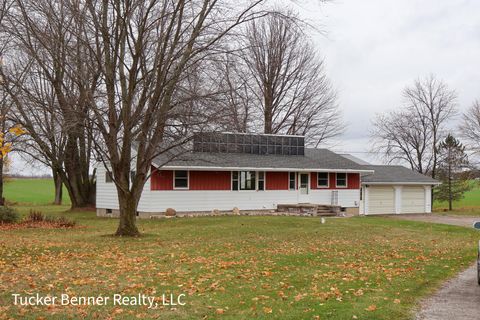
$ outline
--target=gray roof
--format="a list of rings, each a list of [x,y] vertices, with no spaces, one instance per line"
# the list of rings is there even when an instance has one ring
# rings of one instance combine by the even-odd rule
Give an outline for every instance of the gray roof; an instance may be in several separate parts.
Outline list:
[[[422,174],[413,171],[405,167],[396,165],[366,165],[362,167],[369,169],[374,170],[374,174],[368,174],[362,175],[362,184],[375,183],[395,183],[418,184],[438,184],[439,182],[432,178]]]
[[[332,170],[356,172],[371,172],[371,170],[340,155],[326,149],[321,149],[305,148],[305,156],[281,155],[264,155],[240,153],[218,153],[196,152],[188,152],[171,160],[165,155],[161,155],[154,160],[154,164],[168,168],[226,168],[224,169],[235,168],[270,169],[274,170],[289,169],[304,169],[312,171]]]
[[[361,165],[370,165],[370,163],[364,160],[350,154],[342,154],[340,155],[352,161]]]

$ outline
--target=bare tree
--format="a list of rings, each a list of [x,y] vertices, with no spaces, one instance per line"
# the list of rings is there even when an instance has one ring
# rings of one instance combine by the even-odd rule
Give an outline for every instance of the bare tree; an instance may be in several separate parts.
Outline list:
[[[431,176],[435,179],[438,162],[438,144],[445,134],[445,123],[455,115],[456,111],[457,96],[455,91],[450,89],[443,81],[437,79],[432,75],[425,78],[417,80],[412,87],[407,87],[404,91],[404,96],[407,102],[408,107],[412,109],[417,115],[417,119],[425,119],[428,123],[431,136],[431,147],[432,159]]]
[[[87,132],[89,113],[95,94],[99,72],[87,67],[92,64],[88,49],[76,36],[84,28],[83,19],[75,19],[67,2],[53,2],[45,0],[13,0],[10,12],[7,17],[3,33],[9,35],[13,44],[9,53],[8,66],[4,67],[5,87],[15,106],[16,118],[28,131],[31,138],[46,164],[50,166],[55,177],[57,194],[61,188],[59,176],[69,192],[73,208],[78,207],[91,206],[94,198],[94,181],[90,175],[90,165],[92,157],[92,137]],[[62,132],[60,139],[55,138],[57,129]],[[73,8],[78,3],[71,3]]]
[[[198,121],[194,103],[189,103],[181,89],[188,80],[189,73],[212,53],[210,49],[234,27],[255,17],[253,10],[261,1],[248,2],[228,8],[225,3],[218,1],[202,0],[178,1],[144,0],[114,1],[87,1],[85,10],[78,8],[76,17],[86,19],[83,42],[89,45],[89,50],[95,57],[93,67],[101,72],[101,93],[96,100],[96,108],[92,108],[92,130],[99,134],[97,149],[100,157],[107,169],[111,170],[119,199],[120,213],[119,225],[116,234],[120,236],[135,236],[139,234],[135,222],[138,203],[153,160],[158,154],[188,142],[189,136],[185,134],[192,130]]]
[[[263,129],[264,133],[274,134],[278,133],[306,135],[310,144],[318,145],[322,141],[338,135],[342,132],[341,116],[336,104],[336,95],[330,83],[325,74],[323,61],[314,49],[312,44],[304,32],[300,20],[291,12],[274,12],[264,18],[251,22],[246,31],[246,38],[244,54],[244,60],[253,78],[250,87],[260,108]]]
[[[407,162],[413,170],[423,174],[430,172],[432,167],[431,140],[431,134],[428,124],[423,117],[418,118],[416,114],[408,111],[400,112],[391,112],[387,114],[378,115],[373,122],[373,130],[371,134],[374,136],[372,149],[376,152],[380,152],[384,155],[387,162]]]
[[[374,152],[382,154],[387,162],[405,161],[411,166],[412,170],[435,177],[438,164],[438,143],[445,133],[445,124],[455,114],[456,98],[455,92],[449,89],[446,84],[430,76],[422,80],[416,80],[413,86],[405,88],[403,95],[405,105],[397,111],[377,116],[373,121],[372,138],[372,148]]]
[[[214,74],[217,78],[211,80],[218,85],[219,91],[216,100],[213,105],[218,109],[218,116],[217,121],[219,125],[219,130],[235,132],[247,132],[253,130],[252,121],[254,117],[255,105],[256,101],[250,89],[249,84],[251,77],[249,72],[242,63],[242,60],[235,54],[226,54],[220,62],[216,64],[216,69]]]
[[[480,153],[480,101],[476,100],[473,104],[462,116],[462,120],[460,124],[460,130],[462,135],[464,139],[466,139],[469,145],[475,153]]]

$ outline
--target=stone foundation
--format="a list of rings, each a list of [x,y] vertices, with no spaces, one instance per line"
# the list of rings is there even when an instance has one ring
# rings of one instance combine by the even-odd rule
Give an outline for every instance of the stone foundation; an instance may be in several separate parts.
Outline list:
[[[109,209],[101,208],[97,208],[96,211],[96,215],[100,217],[109,217],[118,218],[119,216],[119,210],[115,209]]]
[[[305,211],[305,212],[292,211],[280,212],[276,210],[238,210],[237,208],[233,208],[233,210],[227,211],[212,210],[212,211],[182,212],[177,212],[175,216],[166,216],[164,212],[139,212],[138,218],[145,219],[155,219],[172,218],[179,217],[177,218],[200,217],[223,216],[303,216],[305,217],[318,216],[316,212]],[[119,210],[113,209],[97,208],[96,211],[97,216],[103,217],[119,218]],[[358,208],[346,208],[346,214],[358,214]]]

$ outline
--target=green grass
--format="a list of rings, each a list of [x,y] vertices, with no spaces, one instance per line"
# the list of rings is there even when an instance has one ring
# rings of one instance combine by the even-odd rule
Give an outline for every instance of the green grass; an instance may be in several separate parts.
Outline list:
[[[53,180],[49,179],[12,179],[7,181],[4,186],[4,196],[9,203],[11,203],[41,205],[49,204],[53,203],[54,197],[54,185]],[[70,202],[66,188],[64,186],[63,191],[64,204],[70,204]]]
[[[330,219],[323,225],[316,218],[276,217],[213,217],[139,221],[139,227],[145,236],[135,239],[121,239],[107,236],[115,231],[117,219],[96,218],[93,212],[62,212],[67,207],[36,207],[48,214],[64,214],[76,220],[82,228],[70,230],[32,229],[3,230],[0,242],[0,306],[9,306],[8,310],[1,308],[0,315],[31,319],[42,317],[50,319],[81,318],[109,317],[131,319],[136,317],[167,319],[214,318],[240,319],[253,318],[320,319],[351,319],[354,315],[361,319],[408,319],[418,298],[430,292],[443,280],[469,265],[475,257],[476,232],[465,228],[377,218]],[[12,293],[38,293],[56,295],[67,292],[72,295],[112,295],[116,293],[131,295],[142,293],[159,296],[163,293],[187,294],[187,306],[149,310],[144,307],[112,306],[69,307],[59,306],[50,309],[40,306],[27,308],[12,306]],[[31,207],[18,207],[25,215]],[[371,306],[375,306],[376,311],[366,311]]]
[[[470,265],[474,261],[478,232],[466,228],[444,225],[394,220],[380,217],[328,218],[325,225],[317,218],[285,217],[218,217],[141,220],[137,222],[143,236],[137,239],[111,237],[119,220],[96,217],[94,211],[67,212],[68,206],[23,205],[16,206],[24,217],[32,207],[51,215],[65,215],[77,221],[79,227],[74,229],[0,228],[0,318],[33,319],[137,319],[251,319],[351,319],[355,316],[359,319],[410,319],[420,298],[432,292],[444,280]],[[142,306],[56,306],[49,308],[42,306],[21,307],[12,305],[12,293],[60,296],[63,292],[73,296],[110,296],[117,293],[129,296],[144,294],[161,297],[162,293],[186,294],[185,306],[162,306],[154,311]],[[27,198],[25,203],[35,203]]]
[[[480,185],[479,181],[471,181],[472,189],[464,194],[464,198],[458,201],[453,202],[453,210],[448,212],[448,202],[442,201],[444,202],[435,201],[433,208],[435,213],[446,215],[474,216],[480,217]]]

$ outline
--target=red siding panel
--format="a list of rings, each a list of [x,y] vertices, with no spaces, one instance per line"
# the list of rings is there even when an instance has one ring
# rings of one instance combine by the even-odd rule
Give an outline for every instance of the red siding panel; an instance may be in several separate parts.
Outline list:
[[[231,175],[230,171],[190,171],[189,183],[190,185],[190,190],[231,190]]]
[[[317,189],[317,174],[316,172],[312,172],[310,175],[310,188],[313,189]]]
[[[173,190],[173,171],[165,170],[159,170],[153,167],[152,166],[151,183],[151,190]]]
[[[348,173],[348,189],[360,189],[360,175],[357,173]]]
[[[288,190],[289,188],[289,173],[287,172],[266,172],[266,190]]]
[[[336,174],[334,173],[329,173],[329,189],[337,189],[336,184]],[[341,188],[344,189],[346,188]]]

